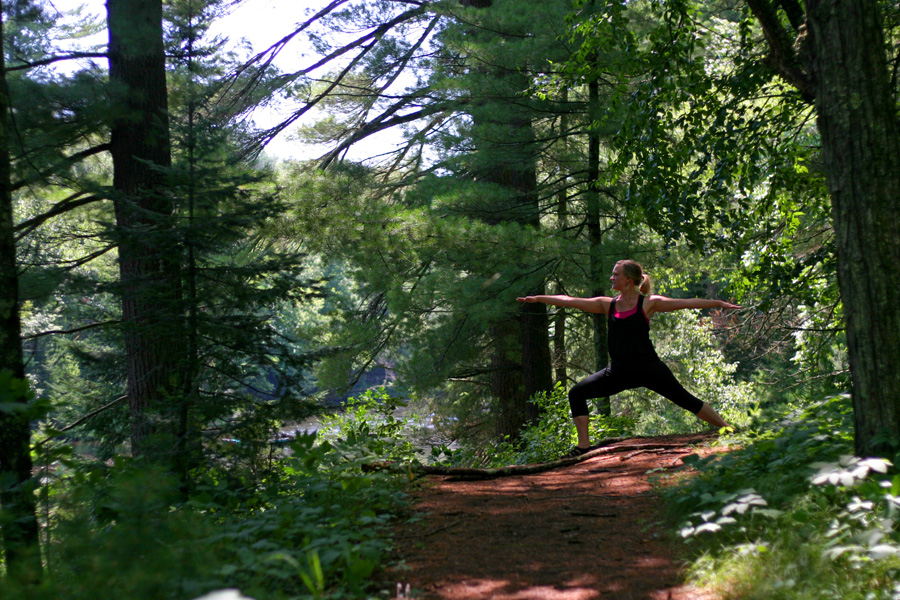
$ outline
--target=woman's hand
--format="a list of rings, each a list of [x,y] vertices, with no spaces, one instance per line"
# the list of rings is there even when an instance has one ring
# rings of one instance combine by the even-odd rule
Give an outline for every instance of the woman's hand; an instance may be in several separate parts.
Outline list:
[[[742,307],[722,300],[714,299],[691,298],[687,299],[675,299],[657,295],[651,295],[644,303],[644,311],[649,319],[653,314],[685,309],[708,309],[712,308],[733,309],[738,309]]]
[[[529,295],[531,296],[518,297],[517,301],[525,303],[541,303],[561,307],[572,307],[586,312],[606,314],[609,304],[612,299],[608,297],[582,298],[578,297],[572,297],[565,295]]]

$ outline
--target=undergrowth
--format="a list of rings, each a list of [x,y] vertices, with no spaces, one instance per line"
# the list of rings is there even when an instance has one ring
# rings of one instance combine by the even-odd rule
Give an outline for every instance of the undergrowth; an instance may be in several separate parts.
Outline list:
[[[900,501],[900,477],[888,459],[854,457],[850,400],[839,395],[781,417],[763,432],[749,435],[745,447],[722,455],[689,461],[700,473],[678,485],[665,488],[679,534],[693,550],[692,578],[712,589],[723,599],[762,600],[897,600],[900,596],[900,535],[896,523]]]
[[[196,475],[196,484],[186,500],[171,476],[140,461],[121,459],[115,464],[69,465],[42,489],[47,576],[39,586],[22,591],[0,580],[0,596],[6,600],[153,598],[187,600],[216,589],[235,588],[254,600],[363,598],[387,594],[371,588],[371,580],[390,560],[389,522],[409,512],[404,500],[409,478],[362,468],[377,459],[403,465],[422,459],[409,439],[406,419],[395,416],[400,402],[380,390],[355,399],[343,414],[326,420],[328,434],[298,436],[288,453],[263,474],[226,463]],[[853,457],[851,408],[848,398],[840,395],[774,420],[764,431],[747,433],[745,447],[708,459],[688,458],[698,473],[672,486],[663,486],[677,531],[693,552],[691,576],[726,600],[900,600],[900,537],[896,525],[900,501],[900,477],[886,459]],[[432,462],[491,466],[555,460],[575,442],[564,389],[558,388],[535,399],[544,413],[541,422],[523,433],[519,443],[501,442],[479,451],[439,446],[432,451]],[[635,424],[627,418],[593,417],[592,440],[630,435]]]
[[[501,467],[510,465],[539,463],[557,460],[568,452],[578,441],[570,412],[566,389],[558,382],[551,392],[541,392],[532,397],[541,414],[540,420],[523,431],[518,441],[505,440],[490,440],[479,446],[465,445],[460,448],[452,449],[445,445],[435,446],[432,450],[431,461],[447,466]],[[602,440],[607,438],[632,435],[635,425],[635,419],[627,416],[613,416],[591,415],[589,430],[591,440]]]
[[[366,472],[362,466],[376,457],[411,460],[396,422],[384,416],[397,406],[383,393],[366,394],[343,415],[332,420],[340,434],[329,440],[317,440],[315,434],[296,437],[287,453],[263,474],[227,462],[196,474],[195,485],[186,500],[172,476],[139,460],[120,459],[114,464],[69,464],[45,489],[44,558],[48,569],[41,584],[22,590],[0,578],[0,598],[7,600],[71,600],[120,599],[187,600],[215,590],[236,589],[253,600],[370,598],[372,576],[390,562],[391,541],[387,525],[398,516],[407,516],[405,493],[409,481],[403,476]]]

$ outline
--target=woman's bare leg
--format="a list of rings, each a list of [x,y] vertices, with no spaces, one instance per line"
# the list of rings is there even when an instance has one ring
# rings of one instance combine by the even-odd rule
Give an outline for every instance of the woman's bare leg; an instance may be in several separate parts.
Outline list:
[[[573,418],[575,425],[578,438],[577,446],[581,448],[586,448],[590,446],[589,431],[589,420],[590,418],[587,414],[582,416],[577,416]]]

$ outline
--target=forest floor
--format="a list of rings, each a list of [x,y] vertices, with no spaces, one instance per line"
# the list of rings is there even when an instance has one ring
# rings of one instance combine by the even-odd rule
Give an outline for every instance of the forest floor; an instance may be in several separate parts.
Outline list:
[[[418,519],[397,525],[394,532],[398,563],[383,576],[393,595],[398,584],[412,588],[408,597],[419,600],[714,600],[714,595],[683,583],[684,544],[672,538],[664,521],[664,501],[658,487],[673,478],[660,478],[661,473],[679,474],[685,455],[727,451],[725,447],[711,446],[715,433],[632,439],[609,446],[609,451],[572,465],[534,474],[468,481],[450,476],[429,476],[414,493],[413,502]],[[635,444],[647,444],[647,450],[635,450]]]

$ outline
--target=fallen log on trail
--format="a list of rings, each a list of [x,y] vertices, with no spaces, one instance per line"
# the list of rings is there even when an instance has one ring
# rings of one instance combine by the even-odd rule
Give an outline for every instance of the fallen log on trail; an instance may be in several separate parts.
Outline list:
[[[593,449],[577,457],[563,458],[543,463],[509,466],[492,468],[448,467],[432,465],[408,464],[389,462],[379,462],[366,464],[364,469],[368,471],[391,471],[407,473],[411,476],[439,475],[462,479],[487,479],[512,476],[536,474],[563,467],[573,465],[594,457],[622,452],[635,451],[639,453],[648,451],[684,448],[690,444],[665,442],[647,442],[641,443],[639,438],[616,437],[606,439],[595,445]],[[620,442],[632,441],[632,443],[622,443]]]
[[[692,451],[683,445],[678,445],[676,446],[656,446],[649,448],[638,450],[624,456],[618,457],[620,461],[628,460],[642,454],[652,453],[653,454],[678,454],[689,453]]]

